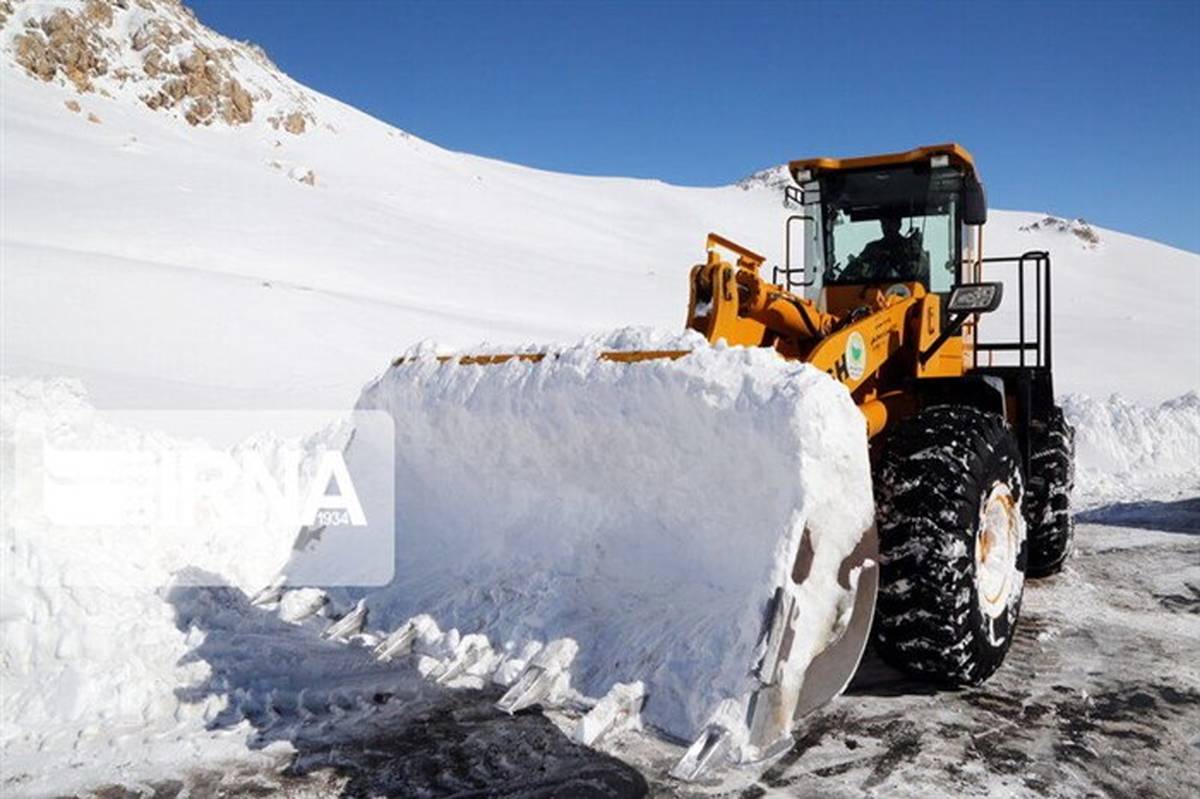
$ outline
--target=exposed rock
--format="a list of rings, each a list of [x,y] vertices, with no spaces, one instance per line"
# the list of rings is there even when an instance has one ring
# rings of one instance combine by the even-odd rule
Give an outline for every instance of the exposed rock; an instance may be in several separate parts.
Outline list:
[[[315,186],[316,182],[316,177],[315,173],[312,169],[305,166],[293,166],[288,173],[289,177],[301,183],[311,186]]]
[[[304,115],[299,112],[294,112],[284,117],[283,126],[287,132],[298,135],[304,133],[306,123]]]
[[[104,0],[87,0],[83,14],[85,19],[93,23],[107,27],[112,26],[113,18],[112,6]]]
[[[91,123],[100,124],[102,121],[98,116],[93,113],[89,112],[87,116],[87,120]]]
[[[758,171],[739,181],[737,185],[744,191],[748,191],[752,189],[763,188],[780,190],[792,183],[791,178],[785,165],[779,165]]]
[[[144,95],[142,99],[151,109],[170,108],[189,100],[185,105],[184,117],[191,125],[210,124],[219,112],[219,118],[230,125],[244,124],[253,120],[253,97],[236,79],[228,76],[222,64],[214,59],[216,53],[198,44],[175,65],[167,61],[156,43],[150,43],[142,66],[148,76],[153,77],[163,74],[178,75],[163,83],[159,91]]]
[[[21,29],[0,32],[19,64],[32,76],[73,86],[80,92],[96,92],[119,97],[131,85],[148,108],[173,114],[193,125],[223,124],[235,126],[254,122],[256,105],[270,100],[280,105],[269,123],[296,136],[321,123],[309,109],[313,101],[303,90],[286,79],[260,48],[249,43],[232,41],[204,27],[180,0],[58,0],[29,4],[35,13],[25,15]],[[19,4],[12,0],[0,0],[0,20],[10,20]]]
[[[55,75],[57,67],[47,52],[46,43],[39,32],[32,31],[17,36],[15,40],[15,53],[17,62],[26,69],[29,74],[47,81],[51,80]]]
[[[111,11],[107,17],[101,12],[92,12],[94,1],[85,6],[82,14],[74,14],[60,8],[14,39],[17,62],[30,74],[47,81],[53,79],[59,71],[80,91],[91,91],[92,79],[107,73],[107,62],[102,56],[104,45],[94,28],[111,24]]]
[[[1019,231],[1028,232],[1043,230],[1049,230],[1061,233],[1070,233],[1080,240],[1084,247],[1092,249],[1098,246],[1101,240],[1094,228],[1082,218],[1069,220],[1050,215],[1041,219],[1019,227]]]
[[[281,111],[268,118],[268,122],[276,130],[281,128],[294,135],[299,135],[305,132],[309,123],[316,124],[316,119],[311,113],[298,110],[285,114]]]
[[[251,121],[253,114],[253,100],[251,96],[236,79],[231,78],[226,83],[224,89],[225,95],[228,100],[223,109],[223,115],[229,124],[245,123]]]
[[[202,96],[191,103],[185,113],[185,118],[191,125],[206,124],[210,124],[212,120],[213,106],[209,100]]]
[[[67,109],[73,112],[77,113],[81,111],[81,106],[77,101],[72,99],[73,100],[68,100],[64,103]]]
[[[152,46],[161,51],[165,51],[181,41],[183,37],[169,24],[160,18],[151,18],[144,23],[133,35],[131,40],[134,51],[140,52]]]
[[[157,49],[153,49],[148,52],[143,61],[143,69],[146,75],[151,78],[157,77],[161,73],[165,71],[165,65],[163,61],[163,55],[161,51]]]

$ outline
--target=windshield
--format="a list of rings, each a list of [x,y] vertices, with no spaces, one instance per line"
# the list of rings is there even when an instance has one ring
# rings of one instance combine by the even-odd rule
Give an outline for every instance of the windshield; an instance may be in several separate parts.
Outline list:
[[[919,281],[933,291],[948,291],[954,281],[957,258],[959,230],[957,200],[962,178],[955,170],[921,170],[914,168],[831,175],[822,186],[825,257],[824,284],[835,284],[895,281]]]

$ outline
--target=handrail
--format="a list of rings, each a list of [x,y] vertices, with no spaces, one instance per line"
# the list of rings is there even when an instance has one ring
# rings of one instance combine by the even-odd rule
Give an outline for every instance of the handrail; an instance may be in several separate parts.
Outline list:
[[[1006,256],[981,258],[979,264],[1002,263],[1015,264],[1017,268],[1018,326],[1018,336],[1015,342],[998,341],[981,343],[978,339],[980,330],[976,319],[973,365],[979,367],[979,352],[1014,351],[1018,353],[1020,367],[1027,367],[1026,352],[1033,352],[1034,367],[1049,369],[1052,365],[1051,286],[1050,276],[1051,264],[1049,252],[1042,250],[1029,250],[1018,256]],[[1026,338],[1026,308],[1025,275],[1026,266],[1031,264],[1034,269],[1034,336],[1031,342]]]

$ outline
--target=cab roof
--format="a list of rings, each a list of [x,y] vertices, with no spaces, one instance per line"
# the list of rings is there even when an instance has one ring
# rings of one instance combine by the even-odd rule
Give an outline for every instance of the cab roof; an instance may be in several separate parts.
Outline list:
[[[955,143],[919,147],[903,152],[851,158],[834,158],[822,157],[796,160],[789,162],[789,171],[795,181],[798,171],[807,170],[815,173],[825,171],[846,171],[900,165],[928,160],[937,155],[947,155],[950,163],[971,172],[975,171],[974,159],[965,148]]]

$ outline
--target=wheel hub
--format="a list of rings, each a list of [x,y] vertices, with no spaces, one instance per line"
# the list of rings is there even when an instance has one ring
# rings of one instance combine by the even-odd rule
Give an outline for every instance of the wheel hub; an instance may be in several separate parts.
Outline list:
[[[996,618],[1005,611],[1017,582],[1015,573],[1020,543],[1019,511],[1009,486],[1005,483],[997,482],[982,503],[975,550],[977,595],[983,612],[991,618]]]

